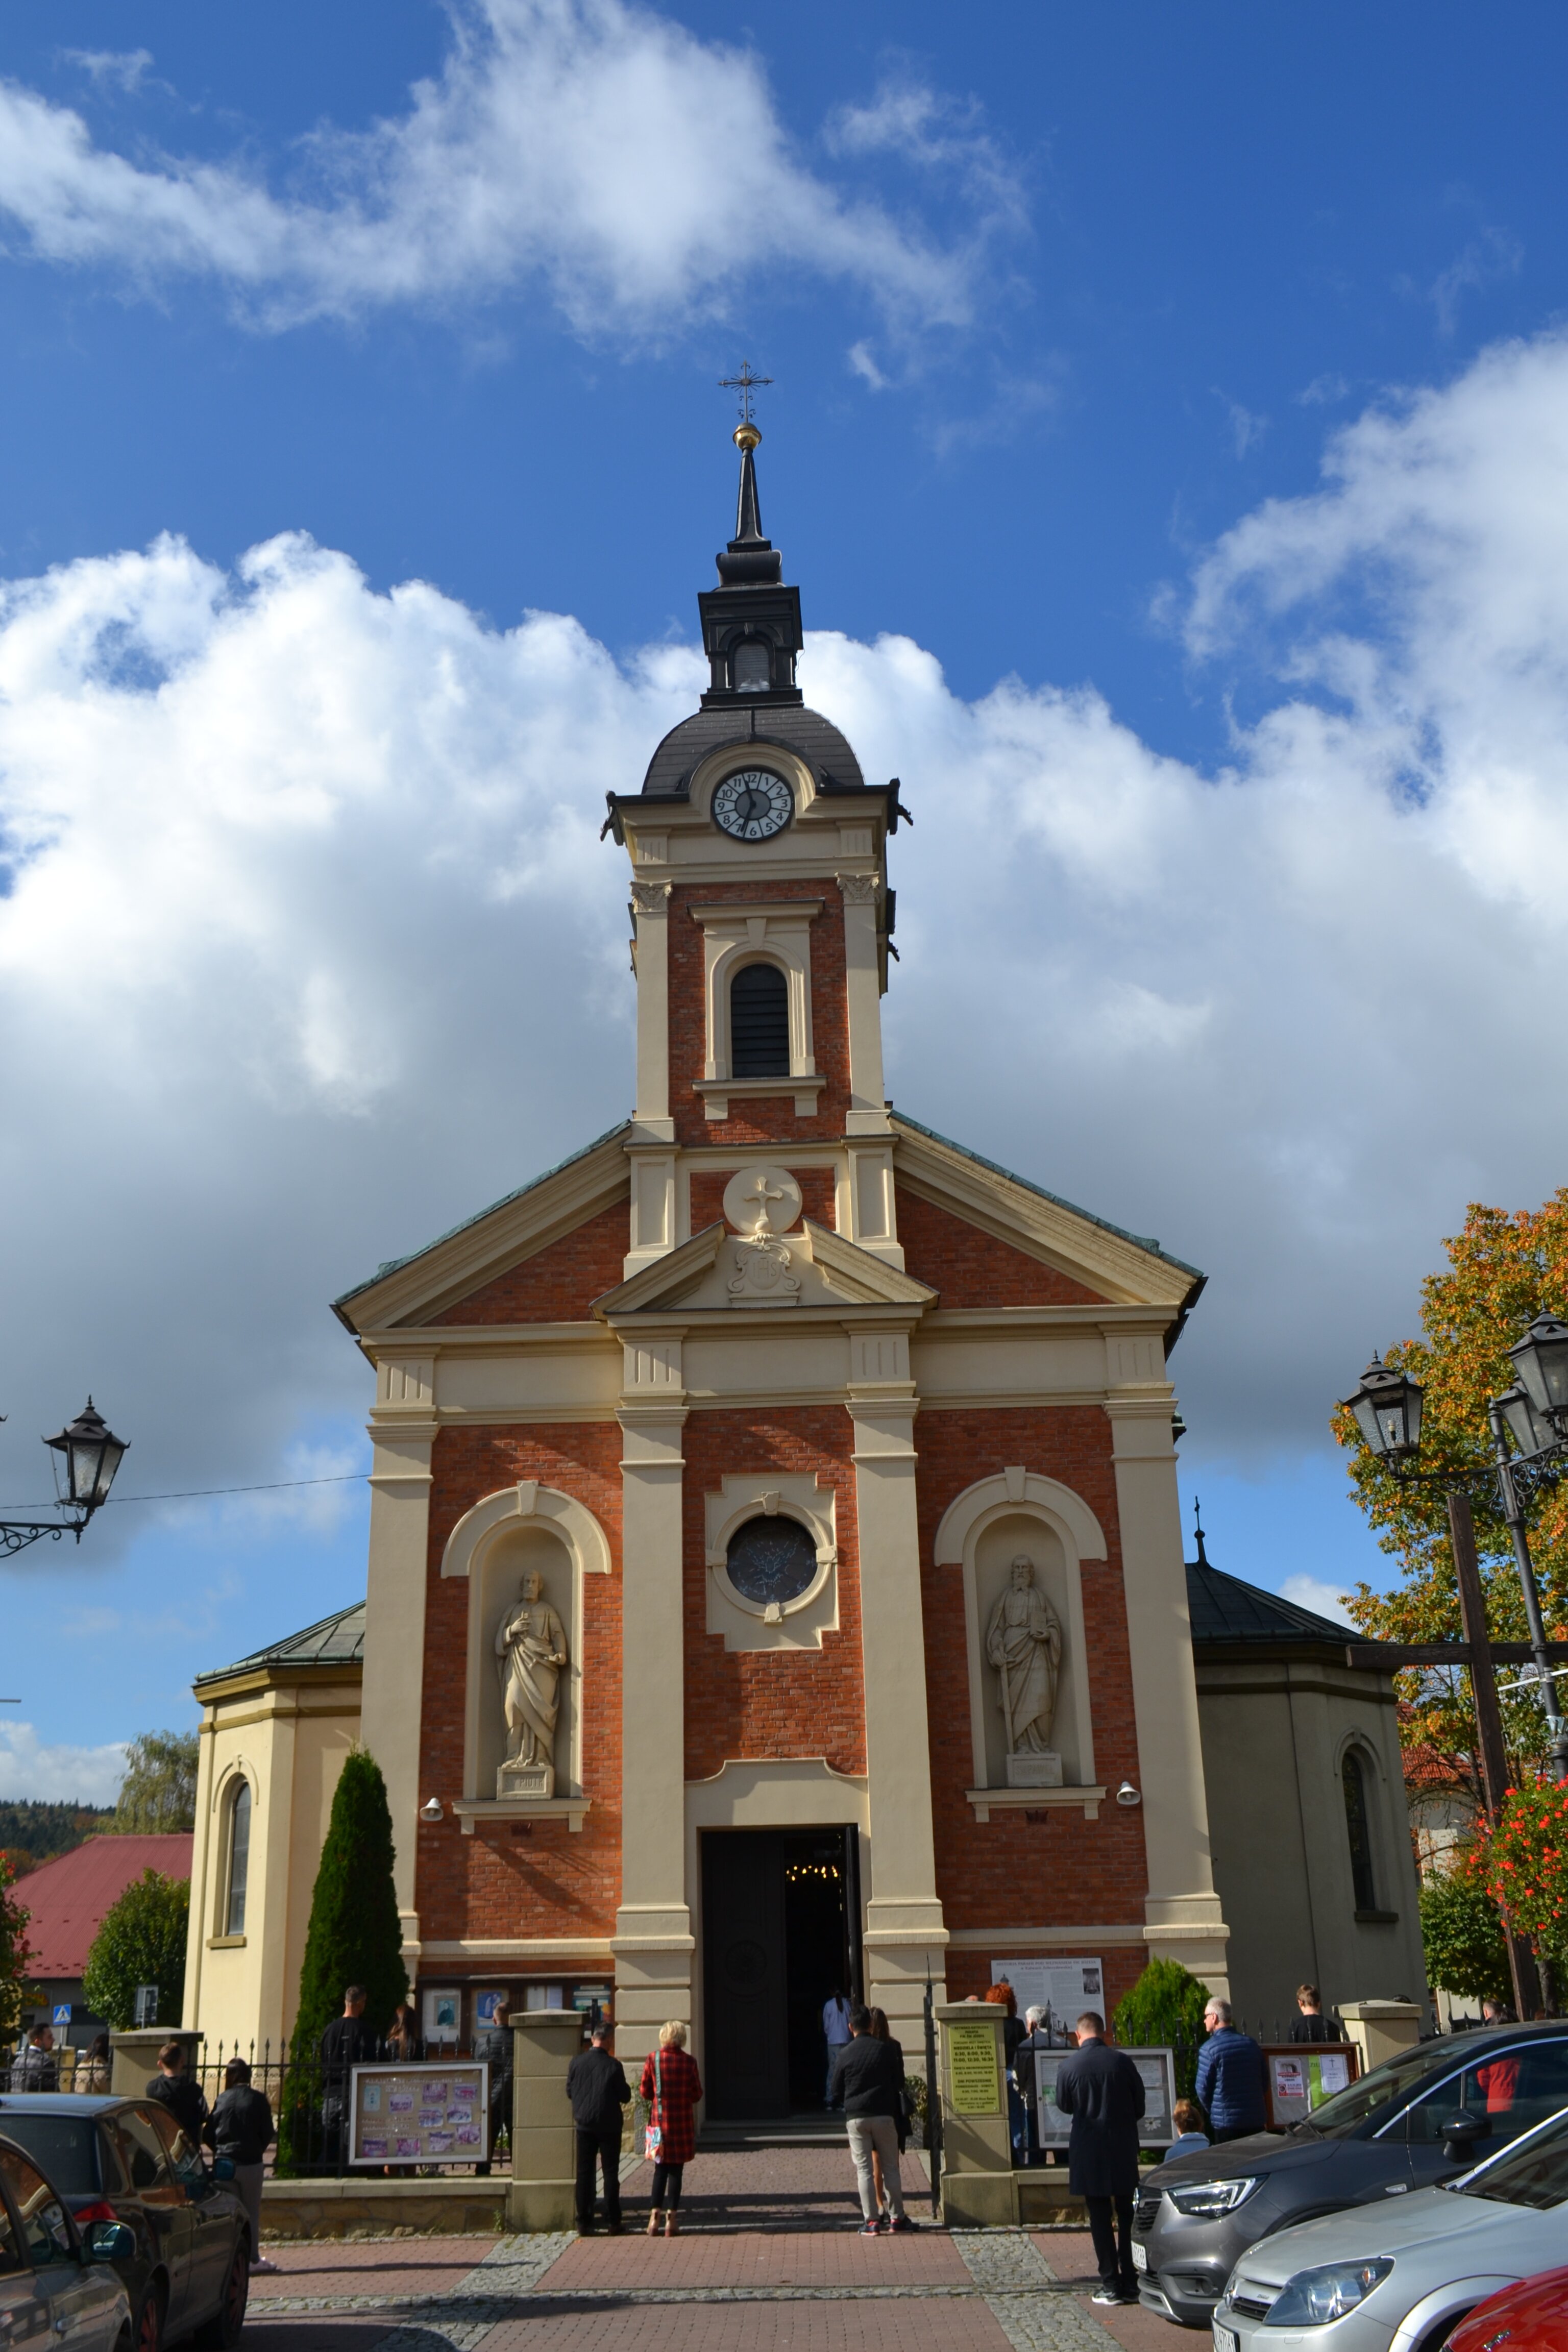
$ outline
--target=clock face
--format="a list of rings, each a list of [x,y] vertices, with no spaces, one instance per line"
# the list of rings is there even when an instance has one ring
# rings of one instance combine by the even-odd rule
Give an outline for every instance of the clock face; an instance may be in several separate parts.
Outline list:
[[[712,815],[720,828],[737,840],[758,841],[768,839],[783,830],[793,815],[793,797],[788,784],[775,773],[763,769],[748,769],[728,776],[718,787],[712,801]]]

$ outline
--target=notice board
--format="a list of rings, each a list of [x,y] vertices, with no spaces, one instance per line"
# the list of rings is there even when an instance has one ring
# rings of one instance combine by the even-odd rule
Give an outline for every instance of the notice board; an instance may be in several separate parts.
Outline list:
[[[946,2024],[951,2105],[954,2115],[970,2116],[995,2115],[1000,2110],[998,2041],[991,2025],[958,2021]]]
[[[1169,2046],[1117,2046],[1133,2062],[1144,2086],[1144,2115],[1137,2128],[1140,2146],[1151,2147],[1168,2147],[1176,2136],[1173,2119],[1175,2095],[1175,2053]],[[1038,2144],[1044,2148],[1066,2147],[1070,2137],[1072,2117],[1055,2105],[1056,2082],[1063,2066],[1077,2053],[1069,2049],[1051,2049],[1034,2052]]]
[[[1307,2118],[1313,2110],[1359,2079],[1359,2053],[1353,2042],[1313,2044],[1264,2045],[1269,2128],[1282,2129]]]
[[[351,2072],[350,2166],[379,2167],[387,2164],[476,2164],[489,2159],[489,2063],[474,2062],[355,2065]]]

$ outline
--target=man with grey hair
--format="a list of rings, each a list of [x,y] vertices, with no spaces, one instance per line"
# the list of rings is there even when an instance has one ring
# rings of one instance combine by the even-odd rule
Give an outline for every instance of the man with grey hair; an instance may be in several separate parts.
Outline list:
[[[1230,2003],[1212,1997],[1205,2007],[1204,2022],[1209,2037],[1199,2053],[1196,2073],[1196,2097],[1208,2113],[1213,2140],[1215,2145],[1262,2132],[1267,2128],[1266,2065],[1260,2046],[1252,2037],[1235,2029]]]
[[[1043,2161],[1038,2110],[1037,2053],[1052,2046],[1048,2028],[1048,2010],[1043,2005],[1030,2005],[1025,2011],[1026,2034],[1013,2053],[1012,2071],[1014,2084],[1024,2105],[1026,2131],[1024,2161],[1030,2166]]]

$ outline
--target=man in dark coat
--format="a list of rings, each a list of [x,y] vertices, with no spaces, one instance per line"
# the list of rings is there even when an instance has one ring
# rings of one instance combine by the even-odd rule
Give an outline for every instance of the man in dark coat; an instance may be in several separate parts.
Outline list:
[[[1143,2081],[1130,2056],[1105,2044],[1103,2018],[1092,2011],[1080,2015],[1076,2026],[1077,2052],[1059,2068],[1055,2089],[1056,2105],[1072,2117],[1069,2143],[1069,2188],[1085,2200],[1101,2284],[1092,2299],[1097,2304],[1125,2305],[1139,2301],[1131,2254],[1131,2224],[1139,2167],[1138,2124],[1146,2108]]]
[[[1212,2139],[1217,2145],[1267,2130],[1266,2063],[1259,2043],[1235,2027],[1230,2004],[1216,1998],[1208,2000],[1204,2021],[1208,2037],[1199,2053],[1195,2080],[1196,2098],[1208,2113]]]
[[[348,2104],[353,2065],[373,2062],[377,2054],[377,2039],[364,2017],[368,1996],[363,1987],[353,1984],[345,1989],[343,2013],[329,2022],[321,2038],[319,2052],[321,2083],[322,2163],[330,2169],[340,2168],[344,2150]]]
[[[572,2108],[576,2141],[575,2203],[577,2233],[584,2236],[594,2232],[596,2171],[603,2168],[605,2224],[609,2234],[622,2233],[618,2175],[623,2139],[623,2111],[632,2095],[623,2067],[608,2047],[611,2027],[602,2021],[593,2031],[590,2047],[570,2061],[564,2084]]]
[[[208,2116],[208,2105],[199,2085],[185,2071],[185,2050],[184,2044],[171,2040],[159,2051],[157,2074],[148,2081],[145,2095],[158,2101],[169,2111],[184,2132],[197,2158]]]

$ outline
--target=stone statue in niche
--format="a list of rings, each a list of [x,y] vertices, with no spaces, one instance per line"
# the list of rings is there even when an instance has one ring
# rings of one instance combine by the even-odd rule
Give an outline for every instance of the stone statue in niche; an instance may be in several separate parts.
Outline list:
[[[986,1656],[998,1675],[1005,1738],[1007,1786],[1023,1788],[1060,1786],[1063,1780],[1062,1759],[1050,1744],[1057,1702],[1062,1648],[1062,1625],[1046,1593],[1037,1584],[1034,1562],[1020,1553],[1010,1563],[1008,1584],[992,1613],[986,1637]]]
[[[497,1773],[497,1799],[533,1798],[547,1801],[554,1796],[554,1740],[559,1710],[558,1678],[568,1661],[567,1641],[560,1618],[544,1598],[543,1579],[534,1570],[521,1578],[520,1603],[499,1627],[495,1640],[507,1733],[507,1755]]]

